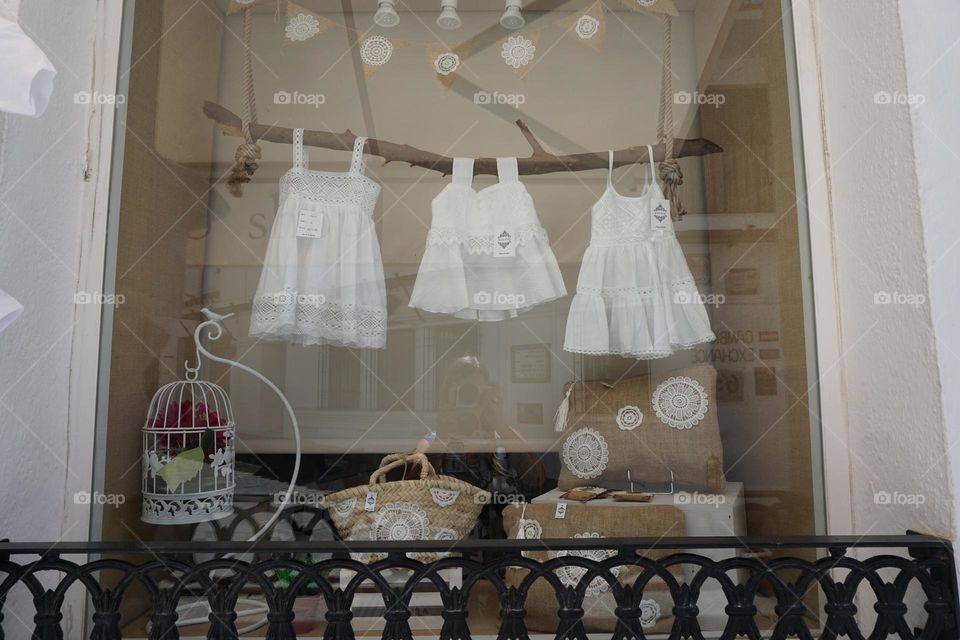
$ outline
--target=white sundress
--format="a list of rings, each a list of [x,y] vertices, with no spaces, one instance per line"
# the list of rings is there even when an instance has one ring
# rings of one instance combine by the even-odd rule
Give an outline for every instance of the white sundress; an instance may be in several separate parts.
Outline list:
[[[432,205],[432,222],[427,238],[426,247],[409,306],[437,313],[452,314],[456,317],[482,321],[497,321],[513,317],[534,306],[566,295],[566,290],[546,233],[537,216],[531,196],[519,179],[516,158],[497,158],[498,182],[477,192],[473,188],[473,159],[454,158],[452,181],[434,199]]]
[[[648,185],[640,196],[628,197],[617,193],[612,183],[613,151],[609,152],[610,163],[606,190],[592,209],[591,240],[583,259],[576,292],[569,311],[564,347],[565,351],[602,355],[612,354],[641,359],[654,359],[670,356],[676,351],[715,340],[705,308],[674,232],[667,202],[656,180],[652,148],[648,146],[652,183]],[[661,204],[664,210],[654,211]]]
[[[268,340],[285,340],[296,344],[380,348],[385,347],[387,323],[386,297],[381,253],[372,217],[381,187],[364,174],[363,148],[366,138],[356,137],[349,172],[325,172],[308,169],[303,145],[303,128],[293,133],[293,167],[281,177],[279,209],[272,228],[262,272],[252,307],[250,337]]]

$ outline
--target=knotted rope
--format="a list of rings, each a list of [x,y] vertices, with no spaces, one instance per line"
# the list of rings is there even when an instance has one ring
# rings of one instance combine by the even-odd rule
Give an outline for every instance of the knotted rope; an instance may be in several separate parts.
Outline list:
[[[244,6],[243,11],[243,41],[244,47],[243,64],[244,68],[243,89],[245,108],[243,124],[243,133],[245,141],[238,146],[235,155],[235,159],[228,182],[231,193],[236,196],[242,195],[242,185],[251,181],[252,177],[257,169],[262,156],[261,148],[253,137],[250,128],[252,123],[257,121],[256,101],[253,80],[252,29],[253,21],[252,6]]]
[[[679,196],[679,188],[683,183],[683,174],[678,161],[674,156],[674,134],[672,76],[672,16],[666,13],[661,16],[663,31],[664,48],[662,57],[661,76],[661,90],[658,117],[657,136],[658,142],[664,146],[664,158],[659,165],[659,175],[664,184],[665,197],[671,202],[671,215],[674,220],[680,220],[686,213]]]

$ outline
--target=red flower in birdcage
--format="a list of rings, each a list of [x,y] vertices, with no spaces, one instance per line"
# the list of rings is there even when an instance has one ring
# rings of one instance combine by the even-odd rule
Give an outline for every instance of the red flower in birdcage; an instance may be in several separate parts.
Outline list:
[[[205,403],[195,403],[191,400],[185,400],[178,403],[172,402],[156,416],[151,425],[154,429],[195,429],[219,427],[226,426],[226,421],[215,411],[211,411]],[[166,435],[158,437],[157,443],[159,447],[182,449],[189,449],[201,446],[203,433],[199,432],[180,435]],[[209,449],[211,453],[226,446],[226,430],[219,430],[214,433],[213,441],[204,449]]]

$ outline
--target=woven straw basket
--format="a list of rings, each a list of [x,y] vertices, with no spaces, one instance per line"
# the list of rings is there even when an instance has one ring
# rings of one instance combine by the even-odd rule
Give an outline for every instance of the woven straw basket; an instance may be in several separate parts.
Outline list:
[[[453,477],[438,475],[424,454],[390,454],[381,461],[380,466],[371,476],[368,484],[343,490],[326,497],[328,511],[341,538],[348,541],[374,540],[393,541],[416,540],[460,540],[471,532],[484,505],[490,502],[490,493]],[[385,481],[388,471],[409,466],[420,466],[420,478],[416,480]],[[359,554],[359,560],[369,562],[382,558],[383,554]],[[436,553],[412,554],[419,560],[426,562],[436,559]],[[367,510],[368,495],[371,491],[377,498],[371,510]]]

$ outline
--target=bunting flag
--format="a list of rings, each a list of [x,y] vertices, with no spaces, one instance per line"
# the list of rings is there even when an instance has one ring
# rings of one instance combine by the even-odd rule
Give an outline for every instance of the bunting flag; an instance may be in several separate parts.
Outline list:
[[[603,0],[598,0],[583,11],[566,18],[561,21],[567,32],[577,41],[598,51],[603,49],[605,38],[605,11]]]
[[[499,52],[505,63],[519,78],[524,78],[535,65],[535,61],[539,40],[540,30],[535,30],[511,35],[499,41]]]
[[[337,24],[314,12],[288,1],[286,19],[284,42],[284,46],[289,46],[305,42],[320,34],[326,32]]]
[[[253,5],[257,3],[257,0],[229,0],[227,12],[228,15],[231,15],[240,11],[245,8]]]
[[[451,48],[441,44],[427,46],[425,50],[428,61],[432,66],[436,76],[446,91],[449,89],[459,76],[462,66],[469,55],[469,48],[466,44]]]
[[[640,11],[655,14],[666,14],[674,17],[679,15],[674,0],[621,0],[621,3],[627,8],[636,11]]]
[[[358,51],[364,70],[365,77],[369,78],[389,63],[397,49],[407,45],[423,48],[429,65],[446,91],[455,83],[470,52],[467,45],[452,46],[437,42],[415,42],[357,30],[339,23],[289,0],[286,0],[286,14],[283,46],[302,44],[336,27],[356,34]],[[540,36],[544,29],[561,28],[563,34],[597,51],[604,50],[606,34],[606,0],[595,0],[584,9],[533,29],[506,35],[497,42],[491,53],[499,54],[507,68],[522,79],[534,68],[553,45],[540,47]],[[656,15],[678,16],[675,0],[620,0],[620,4],[633,11]],[[228,15],[256,5],[275,5],[278,11],[275,21],[280,22],[281,0],[229,0]]]
[[[365,77],[369,78],[390,61],[395,51],[406,43],[402,41],[393,40],[381,35],[370,35],[362,38],[359,44],[359,54],[363,64]]]

